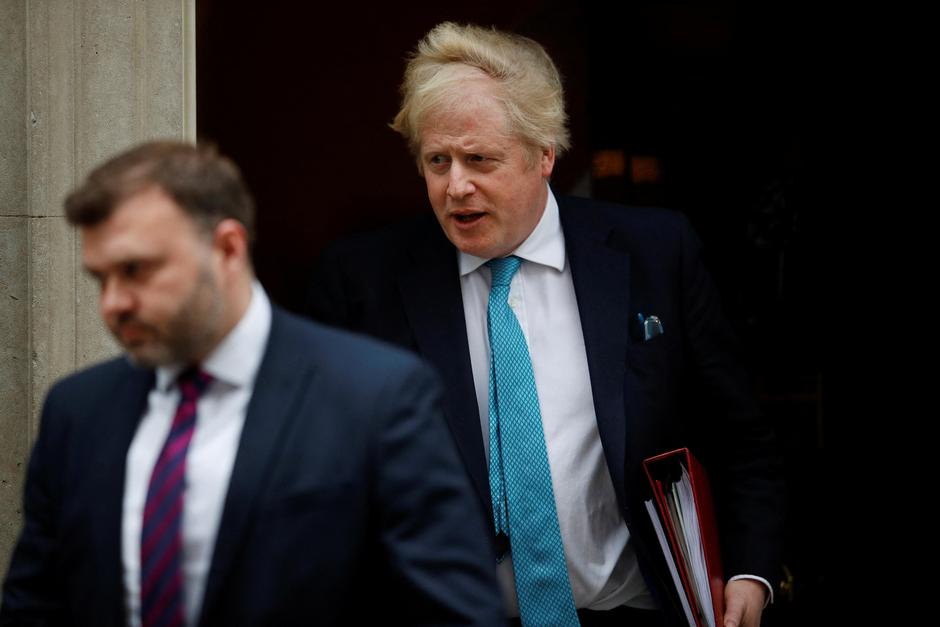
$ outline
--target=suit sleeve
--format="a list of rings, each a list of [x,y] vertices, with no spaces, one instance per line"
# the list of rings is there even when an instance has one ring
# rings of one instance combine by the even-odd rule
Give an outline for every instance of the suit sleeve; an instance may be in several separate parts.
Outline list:
[[[772,429],[759,410],[745,371],[740,350],[730,325],[722,312],[717,292],[703,264],[700,242],[684,218],[681,230],[681,284],[683,323],[697,394],[703,405],[691,409],[695,415],[704,416],[699,437],[708,443],[709,455],[708,466],[718,471],[712,482],[716,489],[725,577],[741,574],[758,575],[773,583],[779,576],[785,499],[780,458]]]
[[[421,625],[505,625],[505,616],[495,575],[495,558],[489,545],[483,516],[444,422],[440,407],[440,388],[432,374],[424,366],[413,368],[388,387],[385,397],[391,399],[374,450],[377,472],[375,487],[380,508],[381,541],[393,574],[395,594],[400,593],[405,614],[402,624]]]
[[[0,608],[0,626],[27,625],[35,626],[59,624],[58,612],[61,604],[61,587],[56,574],[58,520],[61,490],[61,479],[56,473],[63,449],[62,444],[66,437],[64,422],[56,406],[56,390],[52,389],[43,408],[39,437],[33,449],[28,467],[24,492],[24,526],[13,553],[3,589],[3,599]]]

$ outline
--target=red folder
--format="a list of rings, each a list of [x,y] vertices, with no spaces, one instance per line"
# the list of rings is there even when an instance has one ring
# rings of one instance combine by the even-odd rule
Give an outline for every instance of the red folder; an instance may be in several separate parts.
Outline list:
[[[689,627],[706,627],[707,623],[699,610],[700,604],[697,600],[690,570],[683,555],[685,542],[677,527],[676,511],[672,507],[668,496],[673,484],[680,480],[682,467],[688,472],[703,551],[706,571],[712,599],[712,608],[715,624],[720,627],[723,623],[723,611],[724,583],[713,500],[707,475],[704,469],[686,447],[645,459],[643,465],[652,489],[657,513],[670,545],[673,558],[684,590],[677,590],[677,594],[684,594],[688,601],[695,624]]]

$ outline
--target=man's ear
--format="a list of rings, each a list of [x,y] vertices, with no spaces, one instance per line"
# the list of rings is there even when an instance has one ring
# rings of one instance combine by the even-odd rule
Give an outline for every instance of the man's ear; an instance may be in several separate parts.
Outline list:
[[[555,148],[553,144],[540,150],[540,161],[539,163],[542,177],[548,179],[552,173],[555,161]]]
[[[230,267],[234,265],[248,266],[248,242],[247,231],[242,223],[234,219],[229,218],[223,220],[217,224],[213,232],[213,247],[221,256],[223,266]]]

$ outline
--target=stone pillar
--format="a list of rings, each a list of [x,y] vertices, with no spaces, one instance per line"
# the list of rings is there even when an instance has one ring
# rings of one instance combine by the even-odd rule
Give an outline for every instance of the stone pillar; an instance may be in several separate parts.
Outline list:
[[[0,0],[0,575],[5,575],[9,556],[20,528],[23,478],[45,393],[53,382],[76,369],[116,353],[117,348],[100,321],[97,311],[97,288],[81,270],[79,241],[63,217],[62,201],[67,193],[90,169],[115,152],[146,139],[160,137],[195,139],[195,0]]]

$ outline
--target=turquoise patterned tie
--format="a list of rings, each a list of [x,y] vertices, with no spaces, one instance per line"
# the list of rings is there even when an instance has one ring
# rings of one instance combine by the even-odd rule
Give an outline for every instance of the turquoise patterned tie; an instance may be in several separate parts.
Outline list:
[[[486,262],[493,274],[488,306],[488,324],[491,356],[489,380],[489,433],[490,455],[489,477],[496,532],[509,536],[522,625],[543,627],[579,625],[569,581],[558,521],[533,370],[525,338],[517,319],[507,302],[512,278],[522,262],[515,256]]]

